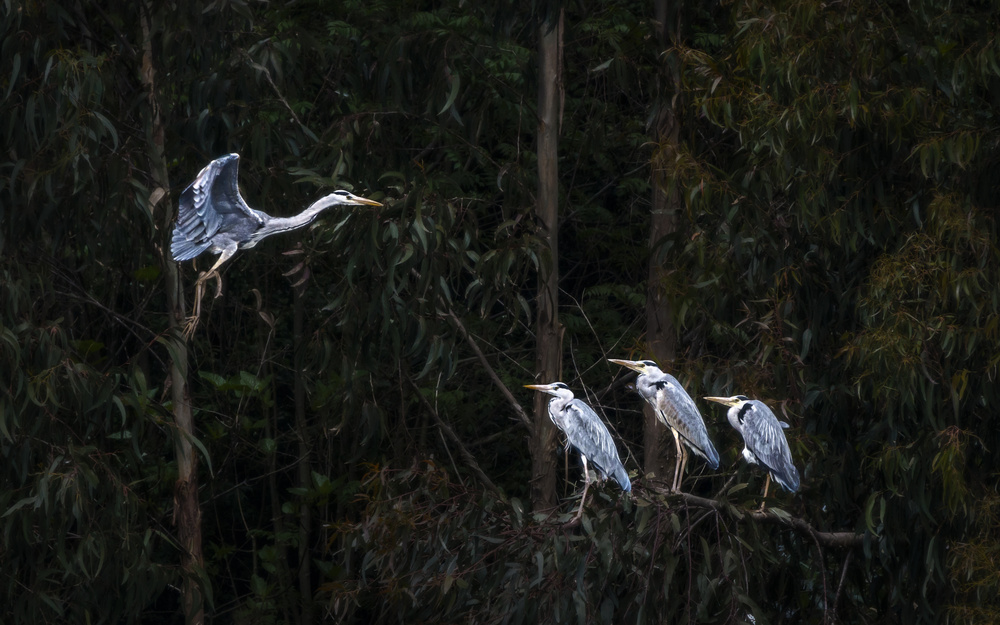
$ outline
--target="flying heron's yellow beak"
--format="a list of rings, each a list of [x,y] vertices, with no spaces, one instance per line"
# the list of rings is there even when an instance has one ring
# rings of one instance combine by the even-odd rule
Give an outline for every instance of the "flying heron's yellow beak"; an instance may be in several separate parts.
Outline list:
[[[635,371],[642,373],[644,370],[644,366],[641,362],[637,361],[624,360],[620,359],[609,359],[609,363],[610,362],[627,367]]]
[[[382,207],[384,205],[374,200],[369,199],[361,197],[356,197],[352,199],[358,204]]]
[[[725,406],[732,406],[736,405],[737,401],[734,397],[704,397],[703,399],[724,405]]]
[[[545,389],[548,385],[538,385],[530,384],[528,385],[523,385],[525,389],[526,388],[527,388],[540,391]]]

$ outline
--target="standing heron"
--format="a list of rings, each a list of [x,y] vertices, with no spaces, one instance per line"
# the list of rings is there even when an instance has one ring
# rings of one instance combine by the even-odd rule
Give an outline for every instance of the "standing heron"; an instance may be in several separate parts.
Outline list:
[[[706,400],[728,406],[727,418],[732,427],[740,433],[745,444],[742,454],[749,463],[762,465],[768,472],[763,497],[766,499],[771,477],[786,490],[793,493],[798,490],[800,483],[799,473],[793,463],[789,446],[783,430],[789,425],[780,421],[766,404],[758,400],[751,400],[741,394],[730,397],[705,397]]]
[[[180,195],[178,214],[172,237],[171,252],[174,260],[180,262],[195,258],[207,250],[220,256],[208,272],[201,273],[195,284],[196,289],[194,314],[189,322],[187,334],[193,331],[200,314],[200,304],[205,282],[213,276],[217,281],[217,298],[221,291],[221,279],[218,269],[240,249],[251,248],[268,236],[301,228],[311,223],[323,210],[336,205],[357,205],[382,206],[379,202],[358,196],[343,190],[338,190],[321,198],[294,217],[273,217],[261,211],[250,208],[241,195],[238,186],[238,172],[239,154],[232,153],[214,160],[201,170],[195,179]]]
[[[679,491],[683,475],[688,459],[688,454],[680,442],[706,460],[710,468],[714,470],[719,467],[719,455],[710,439],[704,422],[694,401],[675,377],[664,372],[651,360],[634,361],[615,359],[608,359],[613,363],[625,366],[639,373],[636,382],[636,390],[653,408],[657,419],[671,430],[674,438],[676,451],[675,468],[672,491]]]
[[[580,518],[590,482],[588,468],[588,460],[593,464],[602,480],[612,475],[626,493],[631,491],[631,484],[627,473],[620,460],[618,452],[609,430],[595,412],[583,401],[575,398],[573,392],[562,381],[545,385],[525,385],[525,387],[547,393],[553,396],[548,402],[548,413],[553,423],[567,436],[568,444],[577,449],[581,456],[585,478],[585,488],[574,521]]]

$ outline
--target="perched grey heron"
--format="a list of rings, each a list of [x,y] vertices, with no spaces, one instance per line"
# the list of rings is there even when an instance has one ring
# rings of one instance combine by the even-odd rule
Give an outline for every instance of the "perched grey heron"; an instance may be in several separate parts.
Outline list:
[[[719,465],[719,455],[710,439],[703,419],[694,401],[675,377],[664,372],[651,360],[634,361],[615,359],[608,359],[613,363],[625,366],[639,373],[636,383],[636,390],[653,408],[657,419],[671,430],[675,441],[676,454],[674,478],[672,488],[675,493],[679,490],[688,459],[688,455],[680,442],[705,459],[712,470],[717,469]]]
[[[202,273],[196,282],[195,308],[192,320],[196,326],[200,310],[200,303],[205,281],[214,276],[217,281],[217,297],[221,290],[221,280],[218,269],[240,249],[252,248],[263,239],[271,235],[304,227],[314,221],[323,210],[336,205],[357,205],[382,206],[379,202],[358,196],[343,190],[338,190],[321,198],[294,217],[274,217],[249,207],[241,195],[238,186],[238,171],[239,155],[234,153],[216,159],[203,168],[194,180],[180,195],[178,215],[172,236],[171,251],[175,261],[180,262],[195,258],[207,250],[220,256],[208,272]],[[189,322],[189,332],[194,329]]]
[[[577,449],[581,456],[585,477],[585,486],[578,511],[573,520],[580,519],[590,482],[588,468],[588,459],[598,472],[600,479],[605,479],[609,476],[613,477],[625,492],[631,492],[631,484],[609,430],[595,412],[583,401],[575,398],[573,392],[562,381],[546,385],[525,385],[525,387],[547,393],[554,397],[548,402],[548,414],[555,425],[567,435],[568,445]]]
[[[793,493],[798,490],[800,483],[799,473],[793,463],[789,446],[783,430],[789,425],[779,420],[767,405],[758,400],[751,400],[741,394],[730,397],[705,397],[706,400],[728,406],[727,418],[732,427],[740,433],[745,444],[742,454],[749,463],[762,465],[768,472],[763,497],[766,498],[771,477],[785,489]]]

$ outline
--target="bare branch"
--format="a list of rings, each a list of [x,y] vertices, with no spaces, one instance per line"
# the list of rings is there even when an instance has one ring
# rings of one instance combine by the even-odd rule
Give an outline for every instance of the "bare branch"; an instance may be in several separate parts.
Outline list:
[[[436,422],[440,430],[457,445],[460,455],[482,484],[502,499],[502,495],[500,491],[480,467],[475,458],[468,450],[462,441],[447,422],[442,419],[411,378],[407,375],[406,379],[415,392],[424,407]]]
[[[494,383],[508,401],[522,422],[528,430],[533,436],[534,428],[531,420],[517,401],[513,395],[496,373],[485,356],[460,320],[449,307],[446,314],[470,346]]]

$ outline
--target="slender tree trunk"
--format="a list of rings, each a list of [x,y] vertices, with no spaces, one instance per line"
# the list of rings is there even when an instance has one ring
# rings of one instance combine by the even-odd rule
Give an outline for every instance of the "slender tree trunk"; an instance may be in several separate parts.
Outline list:
[[[293,286],[294,307],[293,315],[294,375],[294,393],[296,432],[299,445],[298,456],[298,486],[306,491],[310,489],[312,472],[310,458],[309,432],[306,417],[306,404],[305,383],[303,376],[305,349],[303,286]],[[304,495],[299,504],[299,547],[298,551],[300,599],[301,610],[299,624],[304,625],[311,625],[313,613],[310,546],[312,521],[310,505]]]
[[[561,329],[558,319],[558,199],[558,137],[561,109],[562,29],[563,18],[560,11],[559,17],[549,16],[541,24],[539,30],[539,69],[538,140],[537,156],[539,181],[536,213],[544,231],[543,235],[547,249],[543,251],[540,270],[537,302],[536,353],[536,367],[542,384],[557,381],[561,375]],[[534,407],[534,437],[532,443],[532,475],[531,494],[535,510],[551,509],[556,503],[555,431],[547,413],[547,395],[536,393]]]
[[[172,210],[164,210],[161,235],[162,264],[165,270],[168,299],[170,333],[167,340],[172,341],[170,377],[172,402],[175,425],[174,435],[178,477],[174,490],[174,511],[173,518],[182,552],[181,566],[184,573],[182,595],[182,605],[187,625],[201,625],[204,621],[203,593],[200,585],[203,567],[200,502],[198,497],[197,458],[191,442],[194,437],[193,420],[187,381],[187,349],[182,330],[186,315],[183,285],[177,265],[170,256],[168,235],[174,215]],[[155,185],[150,196],[151,212],[160,201],[169,201],[169,184],[164,151],[164,127],[158,103],[152,47],[152,33],[156,31],[151,22],[152,18],[151,7],[144,3],[140,9],[143,44],[141,79],[147,91],[150,114],[147,130],[151,176]]]
[[[660,48],[667,51],[659,74],[660,96],[652,137],[659,147],[652,163],[652,209],[649,246],[650,250],[647,284],[646,320],[646,335],[651,356],[668,372],[676,354],[676,333],[672,321],[671,302],[664,296],[663,285],[669,273],[659,249],[666,236],[675,233],[678,227],[678,216],[682,208],[679,193],[668,177],[678,152],[680,138],[678,113],[681,108],[680,78],[676,55],[668,49],[679,26],[679,7],[676,2],[672,5],[666,0],[655,0],[654,5],[656,29]],[[667,472],[673,470],[675,447],[668,429],[658,422],[651,407],[647,404],[644,408],[644,472],[653,474],[665,480]]]

